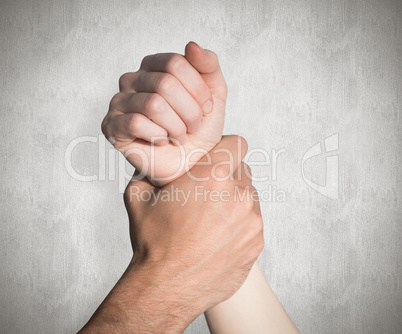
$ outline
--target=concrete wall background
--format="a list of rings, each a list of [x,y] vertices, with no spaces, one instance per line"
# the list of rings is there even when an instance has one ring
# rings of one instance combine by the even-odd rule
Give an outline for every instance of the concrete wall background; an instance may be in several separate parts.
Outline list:
[[[401,207],[401,102],[402,7],[400,1],[376,0],[331,1],[327,0],[295,1],[256,0],[252,1],[83,1],[71,0],[17,1],[1,0],[0,5],[0,122],[1,126],[0,193],[0,333],[70,333],[78,330],[87,320],[124,270],[130,256],[127,220],[119,189],[119,173],[108,163],[99,167],[98,159],[118,162],[117,157],[103,141],[83,143],[72,152],[73,167],[80,173],[99,176],[100,180],[82,182],[71,177],[65,168],[65,151],[71,141],[82,136],[98,138],[101,123],[121,73],[137,70],[143,55],[160,52],[183,52],[185,44],[191,39],[219,54],[229,88],[229,96],[225,132],[241,134],[248,140],[250,148],[285,149],[277,164],[277,179],[255,185],[262,190],[273,186],[287,194],[284,202],[265,201],[262,205],[265,224],[266,247],[260,258],[260,263],[274,291],[302,333],[399,333],[402,326]],[[339,199],[332,200],[313,190],[303,181],[300,165],[304,152],[333,134],[339,134]],[[326,156],[322,155],[305,164],[306,177],[324,183]],[[207,328],[201,316],[185,333],[207,333]],[[272,173],[269,166],[265,168],[252,167],[255,174]]]

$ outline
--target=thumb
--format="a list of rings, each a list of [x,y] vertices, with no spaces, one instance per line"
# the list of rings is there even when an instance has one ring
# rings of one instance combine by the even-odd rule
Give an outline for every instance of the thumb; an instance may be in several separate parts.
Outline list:
[[[185,57],[190,64],[199,72],[206,83],[210,89],[212,95],[216,98],[226,101],[227,92],[227,88],[225,80],[221,70],[217,55],[213,52],[209,50],[203,49],[195,42],[189,42],[185,48]]]
[[[234,175],[246,154],[247,152],[247,143],[244,138],[236,135],[231,135],[227,136],[223,136],[220,142],[203,157],[191,170],[191,175],[192,180],[199,178],[210,177],[214,179],[226,178],[226,177]]]

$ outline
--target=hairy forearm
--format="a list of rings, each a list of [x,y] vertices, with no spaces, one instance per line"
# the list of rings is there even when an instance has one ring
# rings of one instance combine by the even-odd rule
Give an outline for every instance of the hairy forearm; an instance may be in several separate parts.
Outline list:
[[[205,314],[210,330],[212,334],[223,334],[227,333],[234,334],[241,334],[246,333],[250,334],[273,333],[298,333],[298,331],[275,296],[259,267],[257,261],[250,272],[248,277],[240,289],[229,299],[208,310]]]
[[[90,333],[139,333],[143,334],[154,333],[182,333],[187,326],[203,311],[198,310],[194,304],[190,307],[186,305],[184,300],[180,297],[181,291],[179,291],[168,282],[164,282],[164,273],[160,270],[151,266],[138,266],[132,263],[96,311],[90,320],[79,333],[85,334]]]

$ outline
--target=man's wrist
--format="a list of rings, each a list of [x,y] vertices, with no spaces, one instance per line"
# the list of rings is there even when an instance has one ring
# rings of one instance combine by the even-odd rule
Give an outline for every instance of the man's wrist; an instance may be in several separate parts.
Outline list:
[[[203,312],[202,308],[190,303],[184,294],[186,292],[180,290],[180,284],[173,284],[166,267],[154,264],[145,263],[139,264],[132,262],[119,281],[99,307],[86,326],[79,333],[96,333],[100,332],[123,333],[131,332],[136,333],[181,333],[197,316]]]

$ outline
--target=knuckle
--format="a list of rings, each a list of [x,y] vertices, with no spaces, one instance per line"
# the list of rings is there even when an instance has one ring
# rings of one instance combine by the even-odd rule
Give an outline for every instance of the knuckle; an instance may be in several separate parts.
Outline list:
[[[155,82],[155,86],[157,91],[160,92],[158,91],[164,92],[172,90],[177,87],[177,81],[172,75],[168,74],[163,74],[159,76],[158,77]]]
[[[213,179],[218,182],[229,178],[230,174],[230,170],[224,165],[220,165],[215,167],[213,171],[215,172],[212,174]]]
[[[109,121],[109,119],[106,115],[101,124],[101,130],[103,134],[107,137],[107,132]]]
[[[146,110],[154,114],[160,112],[164,103],[164,101],[162,97],[160,95],[156,94],[148,94],[144,102],[144,106]]]
[[[115,109],[122,101],[126,96],[124,93],[118,92],[120,93],[115,94],[112,98],[110,102],[110,109]]]
[[[167,63],[167,68],[168,72],[174,73],[181,70],[186,64],[187,60],[182,55],[178,54],[173,54],[170,58]]]
[[[128,123],[127,125],[129,129],[133,132],[137,132],[143,125],[143,118],[139,116],[141,115],[139,114],[132,114],[128,119]]]
[[[128,89],[131,85],[132,80],[133,76],[133,73],[131,72],[127,72],[129,73],[124,73],[124,74],[120,76],[119,81],[119,86],[120,90]]]
[[[152,55],[148,55],[144,57],[141,62],[140,67],[141,68],[142,68],[148,65],[151,59],[152,59]]]

